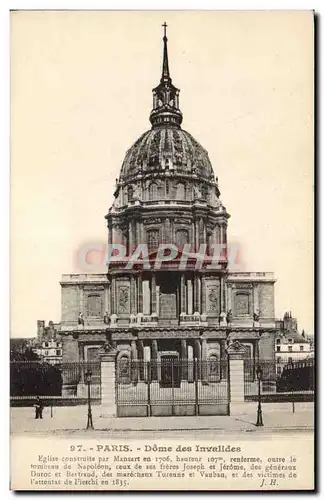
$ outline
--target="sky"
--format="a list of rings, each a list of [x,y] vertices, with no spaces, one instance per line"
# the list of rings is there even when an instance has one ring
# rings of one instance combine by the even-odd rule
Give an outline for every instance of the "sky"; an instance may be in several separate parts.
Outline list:
[[[276,317],[281,317],[289,309],[298,319],[299,329],[313,334],[313,244],[314,143],[313,132],[313,21],[311,11],[224,11],[212,12],[196,11],[133,12],[103,11],[17,11],[11,13],[11,337],[35,337],[37,319],[60,321],[61,308],[60,279],[63,273],[86,272],[78,260],[80,249],[92,244],[104,245],[107,241],[106,214],[113,200],[113,191],[126,151],[142,133],[150,128],[148,119],[152,104],[152,88],[159,83],[162,58],[162,22],[168,22],[169,65],[173,82],[180,90],[180,106],[184,117],[182,127],[193,135],[208,151],[220,188],[222,201],[231,215],[228,230],[228,241],[239,245],[243,271],[273,271],[276,277],[275,294]]]

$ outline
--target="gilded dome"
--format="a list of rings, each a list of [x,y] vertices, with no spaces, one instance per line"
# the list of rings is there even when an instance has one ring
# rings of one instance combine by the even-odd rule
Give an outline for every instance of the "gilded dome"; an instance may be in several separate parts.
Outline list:
[[[122,167],[120,177],[121,182],[126,183],[130,180],[139,175],[143,177],[149,176],[154,173],[161,174],[166,171],[172,172],[183,175],[197,175],[197,177],[205,179],[209,181],[214,181],[214,175],[211,163],[209,159],[207,151],[193,138],[191,134],[179,127],[169,126],[164,126],[154,127],[142,135],[127,152]]]

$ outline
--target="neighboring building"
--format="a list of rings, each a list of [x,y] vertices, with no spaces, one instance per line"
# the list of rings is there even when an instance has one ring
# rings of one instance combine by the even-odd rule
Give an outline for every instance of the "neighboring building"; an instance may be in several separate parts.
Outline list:
[[[47,327],[45,327],[45,321],[41,320],[37,320],[37,338],[33,350],[39,357],[43,361],[53,364],[57,364],[62,362],[62,342],[60,334],[58,333],[60,329],[60,324],[55,324],[50,320]]]
[[[283,319],[275,322],[278,328],[278,333],[276,339],[275,349],[276,365],[276,371],[277,375],[281,374],[284,366],[289,363],[293,363],[314,357],[314,346],[304,332],[302,334],[298,333],[297,319],[292,317],[291,312],[286,312]]]
[[[220,200],[220,190],[207,151],[187,132],[181,128],[182,116],[179,105],[179,90],[173,85],[169,71],[166,35],[164,41],[162,77],[159,84],[153,91],[153,108],[150,115],[151,129],[145,132],[126,153],[114,195],[114,202],[106,217],[109,231],[108,243],[121,243],[127,247],[127,259],[112,263],[107,274],[64,274],[61,281],[62,303],[61,331],[63,351],[63,362],[98,361],[100,350],[108,340],[116,343],[117,359],[127,363],[131,360],[155,360],[162,363],[167,358],[187,360],[209,360],[216,371],[220,359],[225,359],[227,346],[233,340],[239,340],[246,348],[246,357],[255,365],[259,359],[272,359],[275,375],[275,344],[274,277],[272,273],[229,272],[227,256],[220,262],[219,269],[195,268],[195,259],[190,257],[184,270],[179,269],[179,262],[185,251],[172,261],[164,263],[160,269],[154,269],[156,250],[160,243],[173,243],[183,250],[185,244],[192,244],[193,251],[197,251],[201,244],[206,244],[209,263],[212,255],[211,244],[226,244],[229,214]],[[145,265],[127,270],[124,265],[137,244],[147,243],[151,254]],[[63,373],[63,395],[84,394],[85,388],[83,380],[69,377]],[[170,376],[167,365],[152,376],[159,381]],[[187,372],[177,373],[182,382],[186,380]],[[132,371],[127,371],[130,381],[135,382]],[[207,380],[210,373],[203,371],[201,376]],[[146,373],[139,372],[140,381]]]

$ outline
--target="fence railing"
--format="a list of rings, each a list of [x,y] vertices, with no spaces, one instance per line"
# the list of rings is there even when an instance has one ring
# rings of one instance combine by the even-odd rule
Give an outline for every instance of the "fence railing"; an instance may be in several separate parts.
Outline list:
[[[261,367],[262,372],[260,384],[260,390],[263,400],[276,401],[312,401],[314,398],[314,370],[315,368],[313,360],[287,364],[280,375],[276,375],[275,368],[275,364],[273,360],[260,360],[260,362],[252,360],[244,360],[244,394],[245,400],[255,400],[258,395],[257,365]]]
[[[170,358],[159,361],[151,361],[147,362],[142,360],[121,362],[117,363],[116,392],[117,404],[129,405],[144,404],[164,404],[211,403],[223,401],[228,402],[228,360],[202,361],[175,359]]]

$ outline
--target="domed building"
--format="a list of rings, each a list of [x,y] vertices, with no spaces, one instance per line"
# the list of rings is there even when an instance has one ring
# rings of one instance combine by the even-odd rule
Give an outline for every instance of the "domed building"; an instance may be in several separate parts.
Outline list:
[[[117,381],[127,387],[150,381],[162,388],[172,384],[181,391],[195,378],[206,384],[225,382],[227,377],[227,348],[236,339],[244,346],[249,376],[254,377],[256,363],[263,359],[274,360],[275,319],[274,308],[274,279],[272,273],[233,273],[228,270],[227,233],[229,214],[220,199],[219,185],[207,152],[182,126],[183,116],[180,108],[179,89],[174,86],[170,76],[166,32],[163,39],[163,55],[162,74],[159,85],[153,89],[153,106],[150,116],[151,128],[142,134],[126,153],[116,185],[113,204],[106,216],[108,228],[108,245],[116,250],[109,263],[107,275],[63,275],[61,283],[62,291],[61,333],[63,341],[63,361],[90,362],[97,360],[103,346],[108,344],[116,349]],[[65,395],[84,394],[84,379],[64,377],[63,390]],[[215,262],[215,248],[222,248],[222,251]],[[147,362],[152,368],[148,373]]]

